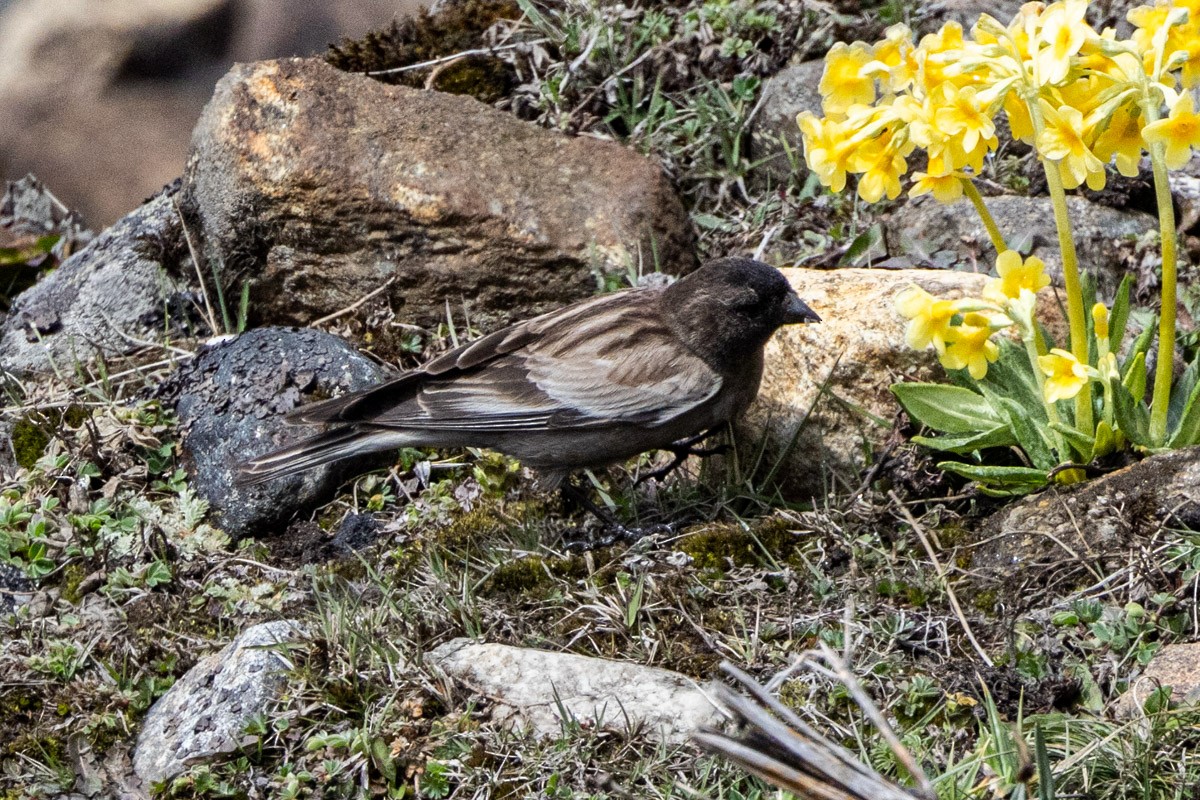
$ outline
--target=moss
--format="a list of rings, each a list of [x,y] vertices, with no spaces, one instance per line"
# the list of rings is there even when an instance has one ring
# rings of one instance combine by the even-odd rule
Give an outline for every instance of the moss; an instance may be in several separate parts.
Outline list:
[[[499,565],[491,574],[481,587],[481,593],[536,594],[543,597],[551,593],[560,579],[576,579],[585,577],[587,573],[586,561],[581,557],[561,558],[547,558],[530,556]]]
[[[724,570],[730,567],[757,566],[770,563],[770,559],[789,562],[797,552],[799,538],[791,531],[789,522],[781,518],[769,518],[759,522],[748,530],[739,525],[731,523],[706,525],[695,531],[686,533],[679,541],[678,548],[692,558],[695,566],[703,570]]]
[[[500,19],[519,19],[521,12],[515,0],[463,0],[433,14],[425,10],[355,40],[345,39],[330,48],[325,60],[335,67],[350,72],[376,72],[424,62],[484,46],[483,33]],[[493,102],[508,94],[515,82],[511,68],[494,58],[474,59],[466,58],[452,63],[434,75],[434,88],[453,93],[468,94],[486,102]],[[425,69],[375,76],[380,81],[423,88],[430,72]]]
[[[73,562],[65,565],[62,572],[61,598],[73,604],[78,604],[81,598],[79,591],[80,586],[87,575],[87,571],[82,564]]]
[[[493,103],[508,95],[513,87],[513,77],[508,65],[496,58],[487,56],[473,56],[454,61],[436,73],[433,80],[433,88],[451,94],[468,95],[487,103]]]
[[[971,603],[974,607],[987,614],[994,615],[996,611],[997,604],[999,599],[998,594],[995,590],[988,589],[974,593],[971,597]]]
[[[19,466],[26,469],[31,469],[42,456],[50,441],[50,434],[46,428],[45,417],[35,412],[24,416],[14,424],[11,435],[11,440],[15,458]]]

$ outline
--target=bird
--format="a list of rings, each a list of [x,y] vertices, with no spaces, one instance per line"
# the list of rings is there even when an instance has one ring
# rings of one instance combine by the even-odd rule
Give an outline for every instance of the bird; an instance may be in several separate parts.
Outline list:
[[[539,485],[548,490],[561,486],[576,471],[610,466],[651,450],[672,450],[679,461],[702,436],[729,423],[755,399],[762,375],[764,344],[780,326],[821,321],[778,269],[745,257],[715,258],[667,286],[636,288],[598,295],[515,324],[449,350],[420,367],[381,384],[294,410],[284,418],[288,424],[325,425],[325,430],[298,443],[252,459],[241,466],[237,482],[249,486],[338,461],[403,447],[490,448],[512,457],[538,473]]]

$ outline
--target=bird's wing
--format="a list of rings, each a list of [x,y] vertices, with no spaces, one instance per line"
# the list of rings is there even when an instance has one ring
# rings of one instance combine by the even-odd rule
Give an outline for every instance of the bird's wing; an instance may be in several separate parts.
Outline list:
[[[455,431],[510,431],[597,427],[620,423],[660,425],[716,396],[723,384],[719,375],[690,351],[659,320],[656,292],[644,290],[605,296],[521,323],[444,354],[420,370],[357,396],[333,401],[337,415],[323,415],[319,421],[361,422],[375,426]]]

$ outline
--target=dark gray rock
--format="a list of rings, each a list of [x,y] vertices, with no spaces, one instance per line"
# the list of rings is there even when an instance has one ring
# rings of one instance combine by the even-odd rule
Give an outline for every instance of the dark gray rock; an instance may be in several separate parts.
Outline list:
[[[237,467],[247,459],[295,442],[314,433],[311,427],[285,425],[281,417],[301,404],[364,388],[385,378],[385,370],[335,336],[310,329],[259,328],[202,350],[165,384],[159,395],[176,406],[181,431],[183,459],[194,489],[211,504],[213,522],[234,539],[252,535],[264,535],[294,515],[327,501],[345,476],[365,466],[360,462],[331,465],[255,486],[240,486],[235,483]]]
[[[784,183],[790,178],[794,161],[798,169],[805,170],[803,158],[803,146],[796,116],[807,110],[821,117],[821,98],[818,88],[824,69],[824,60],[814,60],[786,68],[769,79],[764,87],[761,103],[754,121],[752,135],[754,162],[760,162],[756,169],[756,177],[761,180],[765,178],[777,183]],[[788,159],[788,148],[794,158]]]
[[[178,279],[178,266],[185,253],[180,222],[169,191],[165,191],[96,237],[90,244],[63,262],[61,266],[15,299],[10,314],[0,327],[0,367],[16,373],[49,373],[53,365],[69,373],[77,361],[89,361],[99,353],[108,355],[126,353],[161,335],[167,310],[187,305],[176,301],[191,289],[185,280]]]
[[[33,582],[29,580],[21,570],[7,564],[0,564],[0,615],[7,615],[31,599],[36,590]]]
[[[171,779],[196,764],[220,755],[234,752],[240,744],[245,727],[252,717],[265,712],[284,685],[283,671],[288,663],[275,646],[303,638],[301,625],[288,619],[251,626],[220,652],[202,659],[150,708],[142,725],[133,759],[134,771],[148,785]]]
[[[946,206],[927,196],[908,201],[884,222],[889,254],[913,260],[913,267],[953,267],[985,272],[992,271],[996,255],[974,205],[965,200]],[[1136,240],[1158,229],[1156,217],[1139,211],[1109,208],[1078,197],[1068,197],[1068,207],[1080,266],[1096,276],[1101,294],[1110,297],[1136,256]],[[984,199],[1010,247],[1042,258],[1055,284],[1062,286],[1062,264],[1050,198],[1003,195]]]

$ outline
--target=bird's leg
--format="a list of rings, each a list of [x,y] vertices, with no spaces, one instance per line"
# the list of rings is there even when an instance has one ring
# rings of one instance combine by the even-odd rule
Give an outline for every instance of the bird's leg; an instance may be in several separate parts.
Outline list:
[[[599,507],[592,501],[587,492],[578,486],[568,477],[563,483],[560,490],[564,500],[584,509],[589,512],[607,527],[623,533],[625,529],[608,511]]]
[[[678,468],[688,456],[704,457],[729,452],[730,444],[722,444],[715,447],[701,449],[693,447],[719,430],[719,428],[711,428],[687,439],[681,440],[663,448],[674,455],[672,461],[665,466],[639,477],[635,483],[635,487],[651,479],[660,480]]]

